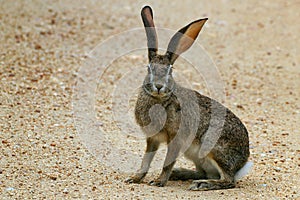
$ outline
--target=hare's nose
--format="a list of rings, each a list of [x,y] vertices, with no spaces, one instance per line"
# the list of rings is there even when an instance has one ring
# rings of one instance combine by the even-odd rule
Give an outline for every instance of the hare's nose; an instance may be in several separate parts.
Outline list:
[[[163,87],[163,85],[161,84],[155,84],[155,86],[159,92]]]

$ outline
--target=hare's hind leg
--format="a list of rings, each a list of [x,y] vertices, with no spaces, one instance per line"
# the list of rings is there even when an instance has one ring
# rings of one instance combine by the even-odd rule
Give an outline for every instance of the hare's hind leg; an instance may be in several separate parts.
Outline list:
[[[189,188],[189,190],[197,191],[212,190],[227,189],[236,187],[235,186],[235,184],[233,180],[232,182],[230,176],[227,180],[227,178],[223,179],[216,180],[216,179],[201,180],[197,180],[193,181],[193,183]]]
[[[191,170],[183,168],[174,168],[176,169],[172,170],[169,180],[173,181],[182,180],[182,181],[193,180],[206,179],[206,176],[204,172],[203,171],[199,171]]]
[[[204,180],[197,180],[193,181],[193,184],[188,188],[191,190],[212,190],[223,189],[234,188],[235,186],[234,175],[231,175],[229,171],[227,172],[225,169],[221,168],[217,162],[211,158],[206,158],[208,159],[210,164],[205,166],[203,166],[205,171],[206,169],[207,171],[207,177],[210,179]],[[219,179],[217,176],[216,178],[215,169],[218,173]],[[213,170],[211,169],[214,168]]]
[[[169,180],[174,180],[172,181],[180,180],[184,181],[188,180],[192,180],[207,179],[206,173],[203,168],[202,166],[205,160],[206,159],[200,158],[199,158],[198,154],[200,147],[199,145],[193,145],[193,143],[185,153],[185,157],[190,160],[195,164],[196,170],[185,169],[183,168],[175,168],[172,172],[170,177]]]

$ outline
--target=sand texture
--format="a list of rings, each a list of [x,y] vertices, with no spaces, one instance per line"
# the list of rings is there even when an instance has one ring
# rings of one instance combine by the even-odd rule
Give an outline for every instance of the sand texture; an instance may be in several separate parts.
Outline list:
[[[0,199],[178,199],[300,199],[300,39],[300,2],[296,0],[287,1],[279,0],[253,1],[223,0],[198,1],[194,0],[180,1],[93,1],[57,1],[8,1],[0,0],[0,178]],[[142,27],[140,16],[140,10],[145,3],[151,5],[154,10],[155,24],[159,27],[177,30],[192,21],[204,17],[209,18],[196,42],[201,45],[217,66],[218,80],[221,80],[224,93],[222,103],[233,111],[245,124],[249,132],[251,153],[250,158],[254,165],[250,173],[238,182],[236,188],[227,190],[207,191],[191,191],[187,190],[192,181],[170,181],[162,188],[148,185],[147,182],[158,176],[160,169],[154,166],[142,184],[127,184],[123,181],[129,176],[132,168],[137,169],[140,164],[146,142],[134,135],[136,128],[130,119],[137,91],[146,72],[147,54],[145,49],[130,52],[113,59],[102,77],[91,71],[86,77],[96,75],[95,88],[90,90],[95,98],[92,104],[74,112],[74,106],[80,106],[74,94],[80,81],[81,70],[92,56],[90,52],[108,39],[129,30]],[[180,58],[175,65],[174,73],[179,82],[211,97],[205,74],[194,73],[192,66]],[[81,134],[85,129],[77,125],[73,115],[78,111],[85,112],[85,110],[94,110],[94,117],[98,120],[92,126],[101,129],[106,135],[98,135],[99,142]],[[146,47],[146,41],[137,42],[137,37],[132,36],[125,42],[112,48],[108,48],[100,55],[107,60],[118,50],[125,48],[136,42]],[[122,97],[130,108],[128,116],[120,114]],[[192,168],[192,164],[181,157],[177,165]],[[113,154],[106,152],[110,149],[118,148],[118,153]],[[97,60],[96,67],[105,64],[101,60]],[[166,41],[161,41],[161,48],[165,48]],[[130,93],[126,94],[126,87],[131,88]],[[137,159],[131,160],[131,155],[135,155]],[[161,152],[162,156],[165,151],[164,145]],[[163,159],[158,156],[157,163]],[[124,167],[125,162],[129,168]]]

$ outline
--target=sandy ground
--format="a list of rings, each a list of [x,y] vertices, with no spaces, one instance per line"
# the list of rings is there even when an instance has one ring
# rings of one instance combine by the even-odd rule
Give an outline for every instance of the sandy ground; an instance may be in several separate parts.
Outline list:
[[[120,2],[113,1],[0,1],[0,136],[1,143],[0,156],[0,199],[195,199],[300,199],[299,179],[300,175],[300,109],[299,105],[300,89],[299,31],[300,1],[260,1],[256,0],[246,3],[236,0],[185,1],[181,3],[173,1],[151,1],[147,3],[153,6],[157,26],[176,30],[195,19],[205,17],[210,17],[198,40],[216,64],[224,87],[226,96],[223,103],[239,116],[248,128],[250,138],[251,156],[254,166],[251,172],[238,183],[236,189],[201,192],[193,192],[186,190],[191,182],[171,181],[163,189],[145,184],[160,173],[155,169],[146,178],[144,183],[128,185],[123,182],[130,172],[117,168],[112,158],[97,159],[101,156],[101,146],[97,156],[92,153],[76,128],[73,117],[73,90],[76,85],[79,70],[89,56],[90,51],[109,37],[128,30],[141,27],[140,10],[145,1],[128,0]],[[112,90],[116,82],[122,78],[124,71],[133,70],[133,66],[142,66],[146,61],[146,52],[142,50],[142,54],[133,52],[118,59],[113,63],[97,86],[95,108],[99,126],[107,133],[106,140],[114,147],[118,145],[125,149],[125,155],[115,155],[125,162],[128,154],[134,152],[141,158],[145,143],[130,136],[124,140],[119,139],[120,128],[113,122],[111,102]],[[196,74],[179,65],[174,72],[186,78],[191,83],[191,87],[209,95],[203,84],[203,79],[197,79]],[[181,158],[178,165],[191,165]],[[137,77],[143,77],[145,71],[137,72]],[[128,162],[134,169],[139,166]],[[108,49],[107,54],[111,53],[113,49]],[[109,165],[110,159],[114,165]]]

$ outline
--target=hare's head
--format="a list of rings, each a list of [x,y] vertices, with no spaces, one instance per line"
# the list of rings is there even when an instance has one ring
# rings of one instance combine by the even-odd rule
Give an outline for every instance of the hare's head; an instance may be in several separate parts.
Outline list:
[[[152,10],[149,6],[146,6],[142,9],[141,14],[145,29],[147,37],[148,52],[149,64],[147,65],[148,73],[144,81],[143,85],[143,89],[150,95],[157,98],[163,98],[167,97],[171,95],[175,87],[175,82],[172,76],[172,67],[175,61],[181,53],[185,52],[194,42],[207,19],[208,18],[197,20],[189,24],[178,31],[171,39],[168,46],[167,51],[164,55],[157,55],[158,46],[157,37],[153,19],[153,15]]]

